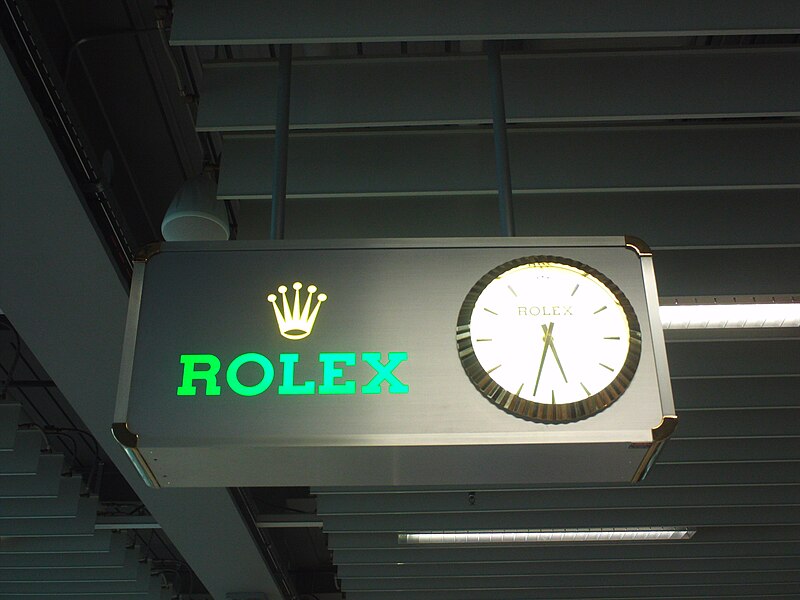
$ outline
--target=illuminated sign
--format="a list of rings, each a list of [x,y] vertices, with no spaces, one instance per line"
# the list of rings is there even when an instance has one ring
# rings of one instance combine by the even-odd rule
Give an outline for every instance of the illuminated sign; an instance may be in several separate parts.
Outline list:
[[[394,370],[409,358],[407,352],[389,352],[385,362],[379,352],[360,352],[360,361],[371,368],[373,375],[366,383],[360,384],[346,375],[344,368],[355,366],[359,357],[356,352],[320,352],[317,356],[321,381],[307,380],[299,384],[295,382],[295,372],[301,356],[297,353],[279,353],[278,360],[282,368],[281,382],[277,389],[277,395],[325,395],[380,394],[384,389],[392,394],[407,394],[409,388],[394,374]],[[293,283],[294,297],[291,306],[287,297],[288,286],[282,284],[276,289],[281,296],[280,308],[276,294],[268,294],[267,301],[272,305],[280,335],[289,340],[302,340],[311,334],[322,303],[328,299],[325,293],[317,294],[316,303],[312,308],[314,294],[319,290],[315,284],[306,286],[307,296],[304,303],[301,298],[302,282]],[[266,393],[276,378],[275,363],[262,353],[246,352],[235,357],[226,367],[223,381],[234,395],[250,397]],[[222,394],[221,379],[222,361],[215,354],[181,354],[180,362],[183,366],[181,383],[177,390],[177,396],[218,396]],[[240,369],[250,365],[256,366],[258,374],[253,382],[243,382],[239,375]]]
[[[408,357],[406,352],[389,352],[386,361],[382,361],[380,352],[361,352],[360,360],[371,367],[375,374],[367,383],[360,385],[355,381],[346,377],[343,367],[355,366],[358,354],[347,352],[333,353],[320,353],[317,358],[321,368],[321,382],[309,380],[299,384],[294,381],[295,366],[300,360],[300,355],[295,353],[283,353],[278,356],[282,369],[282,380],[276,392],[280,395],[338,395],[353,394],[357,391],[363,394],[380,394],[384,389],[393,394],[405,394],[410,389],[393,372]],[[234,358],[226,368],[224,381],[232,392],[241,396],[255,396],[267,392],[275,378],[275,368],[273,362],[261,353],[245,353]],[[178,396],[194,396],[198,394],[198,383],[202,388],[202,393],[207,396],[219,396],[222,390],[220,383],[221,360],[216,356],[209,354],[183,354],[180,358],[183,368],[182,382],[177,391]],[[255,383],[246,384],[239,379],[239,369],[251,363],[260,367],[260,375]]]
[[[135,264],[113,432],[149,484],[155,487],[512,485],[545,483],[620,482],[640,478],[665,438],[674,414],[651,257],[633,248],[626,238],[514,238],[494,239],[289,241],[271,242],[166,243],[140,255]],[[475,332],[475,343],[503,352],[481,377],[465,370],[464,328],[458,321],[474,285],[499,265],[531,256],[552,256],[586,265],[606,275],[625,295],[639,319],[641,355],[623,394],[597,414],[559,422],[544,422],[516,414],[500,395],[503,389],[552,400],[571,400],[559,385],[594,391],[592,382],[571,356],[570,330],[581,330],[588,284],[543,294],[518,282],[507,282],[496,304],[480,304],[479,311],[499,324]],[[502,373],[518,364],[520,377],[503,388]],[[604,329],[596,334],[605,340],[622,334]],[[605,324],[611,305],[592,319]],[[594,361],[615,368],[604,356]]]

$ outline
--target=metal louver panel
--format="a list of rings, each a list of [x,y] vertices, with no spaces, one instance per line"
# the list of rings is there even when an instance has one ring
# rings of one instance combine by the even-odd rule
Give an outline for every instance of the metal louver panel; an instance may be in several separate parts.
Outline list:
[[[91,536],[59,537],[48,536],[38,537],[10,538],[4,539],[0,547],[0,564],[4,564],[2,559],[6,555],[33,555],[58,553],[59,554],[84,554],[105,553],[109,551],[112,537],[112,531],[100,531]]]
[[[66,517],[33,517],[27,516],[23,518],[7,519],[0,519],[0,536],[32,537],[37,536],[89,536],[94,534],[94,526],[96,518],[98,501],[97,497],[85,498],[81,497],[78,502],[77,513]]]
[[[103,597],[170,598],[171,590],[161,586],[161,577],[152,575],[149,561],[142,559],[139,547],[128,547],[127,537],[120,533],[96,530],[98,498],[81,496],[83,484],[81,477],[60,475],[65,459],[59,455],[40,455],[41,439],[38,432],[18,431],[12,448],[0,453],[0,462],[16,466],[16,474],[4,473],[0,478],[0,565],[0,596],[5,600],[16,597],[31,598],[52,596]],[[20,415],[18,410],[5,411],[16,420]],[[33,471],[18,468],[25,464],[37,466]]]
[[[94,593],[89,596],[87,596],[82,593],[43,593],[21,594],[7,594],[3,595],[3,600],[62,600],[65,598],[83,598],[87,597],[93,600],[172,600],[174,595],[171,589],[154,589],[143,592],[112,592]]]
[[[63,465],[63,455],[42,455],[39,460],[37,473],[33,475],[10,475],[2,478],[2,486],[0,486],[0,499],[7,498],[36,498],[49,497],[54,498],[58,495]]]
[[[116,567],[122,565],[127,554],[128,539],[123,533],[97,532],[91,539],[95,541],[106,541],[108,545],[104,548],[95,548],[87,547],[85,552],[59,552],[59,545],[54,543],[52,552],[26,553],[0,553],[0,571],[6,569],[28,569],[35,570],[55,568],[68,568],[77,569],[103,567]],[[47,538],[47,541],[54,542],[54,538]],[[107,541],[110,533],[110,542]]]
[[[130,548],[124,553],[121,563],[113,566],[95,567],[88,566],[77,568],[51,567],[27,568],[10,568],[0,569],[0,582],[16,583],[57,582],[91,581],[96,582],[108,581],[112,582],[121,581],[136,581],[140,564],[140,552],[138,548]]]
[[[796,48],[766,49],[736,49],[575,53],[504,56],[502,63],[507,120],[511,123],[616,121],[734,116],[791,116],[800,114],[800,91],[784,74],[800,67],[800,53]],[[424,57],[297,60],[292,69],[291,130],[348,127],[418,126],[491,123],[487,59],[483,55]],[[198,131],[261,132],[275,130],[277,66],[272,60],[259,63],[231,63],[206,65],[197,123]]]
[[[624,191],[757,188],[799,188],[800,178],[790,151],[800,142],[800,126],[782,125],[761,125],[614,127],[508,130],[508,141],[515,193]],[[290,169],[287,184],[287,197],[311,197],[416,195],[435,196],[491,195],[495,189],[491,131],[450,132],[293,134],[289,153]],[[272,162],[273,138],[266,136],[229,137],[225,136],[224,155],[217,196],[226,199],[268,199],[271,194],[271,171],[262,166]],[[668,163],[652,159],[657,155],[674,157]],[[757,155],[748,150],[751,146],[762,149]]]
[[[396,0],[374,0],[366,4],[350,1],[321,6],[313,0],[297,0],[288,4],[279,1],[240,0],[229,6],[209,0],[194,0],[177,10],[171,38],[172,44],[238,44],[418,40],[461,40],[660,36],[709,35],[741,32],[784,33],[800,31],[800,16],[797,5],[789,0],[779,0],[757,5],[741,0],[684,0],[662,4],[627,1],[620,6],[609,2],[584,3],[579,0],[548,0],[536,2],[505,2],[500,10],[489,10],[490,4],[480,0],[440,0],[433,15],[424,4],[412,5]]]
[[[32,474],[36,473],[42,444],[42,437],[38,431],[17,431],[14,446],[12,451],[0,452],[0,477],[7,475],[11,475]]]
[[[54,498],[12,498],[0,499],[0,522],[6,519],[31,518],[73,517],[77,514],[79,497],[83,483],[81,477],[73,476],[71,477],[62,477],[59,484],[58,496]]]
[[[73,595],[82,594],[86,595],[139,592],[154,592],[161,589],[161,582],[160,577],[151,575],[149,563],[138,563],[135,567],[132,578],[116,581],[99,581],[95,580],[77,581],[58,581],[8,582],[0,581],[0,594],[23,594],[27,593],[46,594],[56,593]]]
[[[16,437],[18,420],[20,409],[20,404],[4,403],[0,403],[0,458],[2,455],[2,451],[14,450],[14,442]]]

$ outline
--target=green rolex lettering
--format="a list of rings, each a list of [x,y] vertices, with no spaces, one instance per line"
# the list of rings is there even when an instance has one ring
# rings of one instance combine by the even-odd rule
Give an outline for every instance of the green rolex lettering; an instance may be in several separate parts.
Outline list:
[[[271,362],[263,355],[256,353],[247,353],[239,356],[234,359],[229,366],[226,373],[226,379],[229,386],[233,392],[243,396],[254,396],[263,392],[270,386],[274,378],[274,368]],[[253,362],[261,366],[263,370],[263,376],[260,382],[251,386],[243,384],[238,380],[238,372],[241,367],[248,362]]]
[[[318,387],[319,394],[354,394],[356,390],[356,383],[352,380],[347,380],[342,383],[336,383],[336,380],[343,377],[343,370],[335,365],[339,363],[349,366],[353,366],[356,362],[356,353],[319,353],[319,360],[323,365],[323,383]]]
[[[197,393],[197,388],[192,382],[199,380],[205,381],[205,395],[210,396],[220,395],[221,389],[217,383],[217,375],[221,367],[220,361],[216,356],[208,354],[185,354],[180,356],[180,361],[183,365],[183,372],[182,385],[177,388],[177,396],[195,396]],[[197,366],[202,364],[207,367],[198,371]]]
[[[307,381],[300,385],[294,384],[294,371],[295,365],[299,360],[299,354],[280,354],[279,359],[283,366],[283,373],[282,382],[278,389],[278,394],[283,395],[313,395],[315,392],[315,381]]]
[[[393,371],[399,364],[407,360],[408,356],[406,352],[389,352],[386,364],[381,363],[381,353],[375,352],[368,352],[361,355],[362,361],[370,365],[377,372],[372,380],[361,388],[362,394],[377,394],[381,393],[381,382],[388,382],[388,392],[394,394],[403,394],[408,393],[409,387],[398,379],[394,374]]]

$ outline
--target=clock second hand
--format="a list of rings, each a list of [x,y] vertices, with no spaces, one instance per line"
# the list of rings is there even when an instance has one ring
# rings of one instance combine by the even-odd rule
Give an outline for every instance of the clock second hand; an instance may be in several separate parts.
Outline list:
[[[536,380],[535,386],[533,394],[535,396],[537,392],[539,383],[547,353],[547,351],[550,346],[550,338],[551,332],[554,324],[552,321],[548,327],[542,324],[542,328],[545,333],[545,335],[543,339],[544,343],[543,352],[541,358]]]

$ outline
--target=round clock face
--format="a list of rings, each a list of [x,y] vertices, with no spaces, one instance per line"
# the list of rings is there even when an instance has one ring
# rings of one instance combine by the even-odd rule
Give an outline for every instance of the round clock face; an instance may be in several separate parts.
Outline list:
[[[641,335],[637,318],[630,303],[618,287],[598,271],[571,259],[542,256],[517,259],[501,265],[484,276],[468,294],[459,316],[457,335],[460,356],[468,376],[483,395],[501,407],[519,416],[546,422],[572,421],[593,415],[613,403],[627,388],[638,365],[641,347]]]

